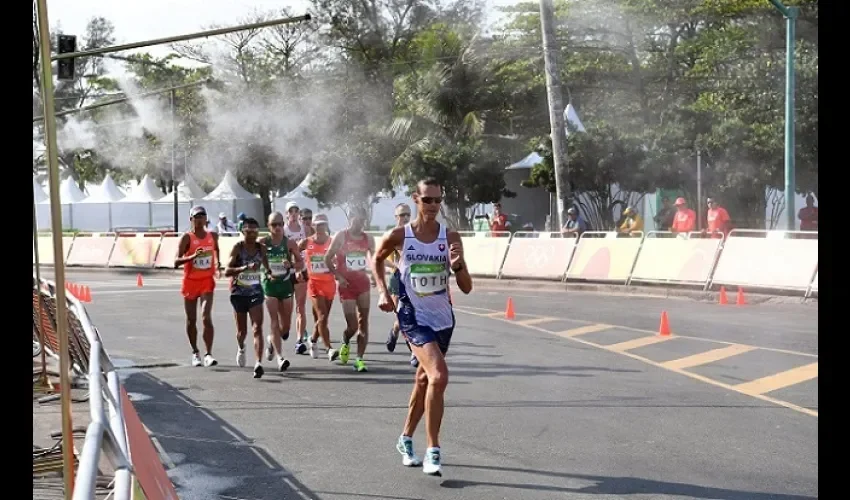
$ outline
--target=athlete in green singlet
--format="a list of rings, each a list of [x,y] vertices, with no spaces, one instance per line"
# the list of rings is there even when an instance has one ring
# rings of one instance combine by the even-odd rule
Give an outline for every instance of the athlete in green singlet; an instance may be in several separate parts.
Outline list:
[[[261,243],[265,246],[269,264],[272,271],[271,276],[263,276],[262,287],[265,297],[266,306],[270,317],[270,333],[268,337],[268,346],[266,352],[267,360],[271,361],[276,355],[279,371],[285,371],[291,363],[283,356],[282,341],[288,340],[292,314],[292,297],[294,292],[293,277],[303,265],[301,257],[296,242],[286,237],[284,233],[284,218],[280,212],[275,212],[269,215],[268,225],[272,234],[262,239]]]

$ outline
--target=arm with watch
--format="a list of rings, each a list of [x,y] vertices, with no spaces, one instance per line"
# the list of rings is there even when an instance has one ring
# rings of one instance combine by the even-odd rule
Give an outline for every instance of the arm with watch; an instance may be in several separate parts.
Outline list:
[[[464,294],[469,294],[473,288],[473,283],[464,259],[462,239],[457,231],[449,231],[447,235],[447,240],[449,244],[450,269],[455,276],[455,280],[458,287]]]

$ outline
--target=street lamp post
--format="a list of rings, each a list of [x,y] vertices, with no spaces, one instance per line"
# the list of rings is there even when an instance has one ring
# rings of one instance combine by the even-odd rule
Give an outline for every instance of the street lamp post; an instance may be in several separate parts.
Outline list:
[[[796,22],[799,12],[798,7],[787,7],[778,0],[768,0],[786,18],[786,77],[785,100],[785,162],[784,166],[785,184],[784,188],[787,224],[787,229],[792,230],[796,229],[795,197],[796,188],[795,183],[795,57]]]

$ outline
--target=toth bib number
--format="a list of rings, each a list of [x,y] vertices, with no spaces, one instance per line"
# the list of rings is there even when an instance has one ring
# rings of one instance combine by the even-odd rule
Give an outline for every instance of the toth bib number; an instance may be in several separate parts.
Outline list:
[[[310,258],[310,272],[314,274],[326,274],[330,272],[325,262],[325,255],[312,255]]]
[[[426,296],[444,292],[448,286],[448,272],[445,264],[431,264],[422,263],[418,264],[411,264],[410,269],[410,281],[413,289],[417,296]]]
[[[203,253],[193,259],[192,264],[192,268],[200,270],[206,270],[211,269],[213,260],[211,251],[203,251]]]
[[[256,286],[260,284],[261,277],[261,273],[256,271],[246,271],[239,274],[237,278],[237,285],[245,287],[249,287]]]
[[[367,266],[367,260],[365,252],[351,252],[346,254],[345,258],[346,266],[347,271],[362,271],[366,270]]]

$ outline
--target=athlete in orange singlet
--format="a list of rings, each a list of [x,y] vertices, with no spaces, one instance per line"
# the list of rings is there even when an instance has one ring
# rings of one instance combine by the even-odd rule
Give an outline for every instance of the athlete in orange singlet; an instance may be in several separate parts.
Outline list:
[[[184,307],[187,320],[186,325],[187,336],[193,353],[191,362],[193,366],[214,366],[218,363],[211,354],[214,337],[214,329],[211,317],[216,277],[216,270],[221,268],[217,233],[206,230],[207,214],[203,206],[195,206],[190,210],[191,231],[184,233],[181,237],[177,256],[174,264],[175,268],[183,267],[184,273],[181,290],[184,300]],[[202,307],[203,337],[206,351],[202,363],[197,346],[197,312],[199,299]]]
[[[338,351],[332,348],[328,325],[329,315],[337,289],[334,277],[325,264],[325,256],[331,244],[331,238],[328,231],[328,218],[323,214],[317,214],[313,219],[315,234],[299,242],[299,250],[304,252],[304,259],[309,279],[307,281],[307,294],[311,300],[315,326],[312,336],[308,341],[308,347],[310,355],[314,359],[318,358],[318,349],[317,344],[320,336],[327,351],[328,359],[334,362],[338,357]]]

